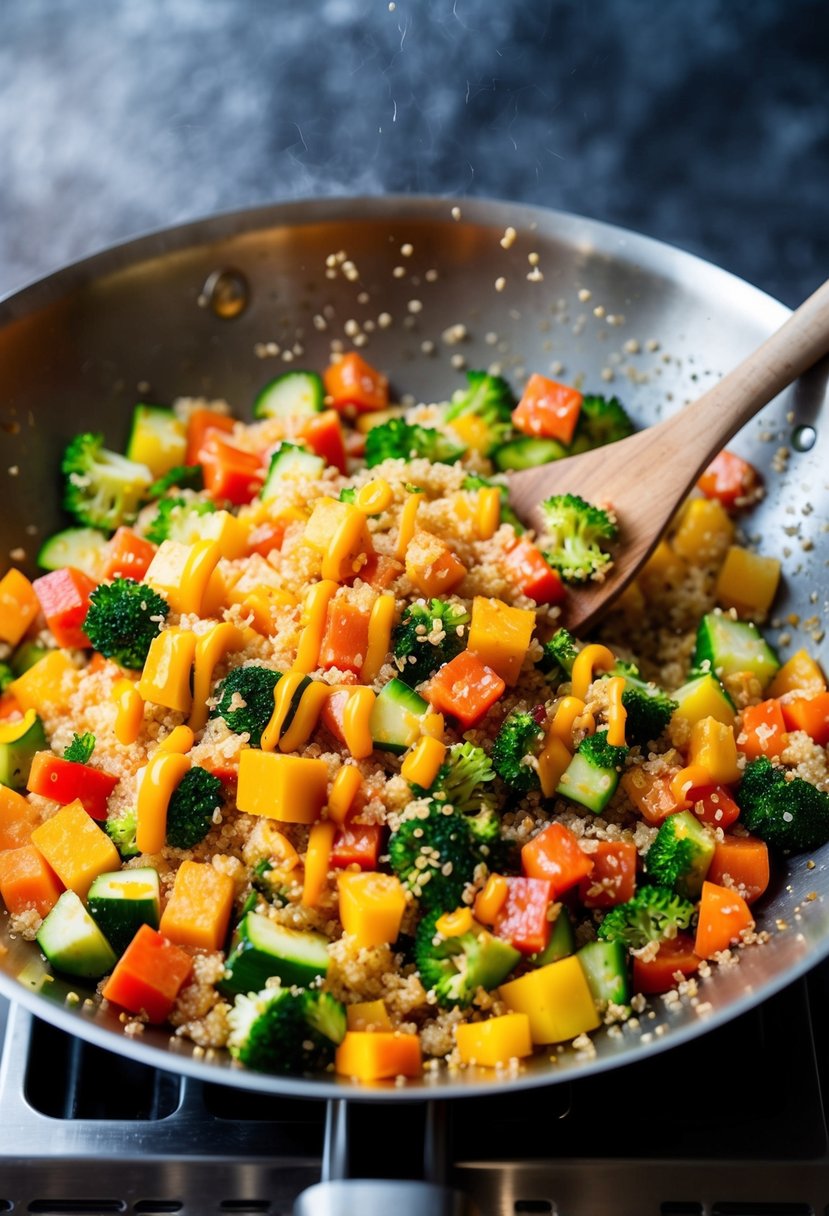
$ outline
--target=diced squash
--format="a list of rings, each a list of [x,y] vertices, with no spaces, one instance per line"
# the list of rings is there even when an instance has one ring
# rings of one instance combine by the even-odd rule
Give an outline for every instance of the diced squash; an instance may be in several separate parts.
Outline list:
[[[829,741],[829,692],[824,691],[807,698],[796,698],[776,704],[780,705],[785,725],[790,731],[803,731],[808,735],[820,746],[826,746]]]
[[[161,917],[159,931],[169,940],[178,945],[216,951],[224,945],[234,898],[234,884],[232,879],[208,864],[184,860],[176,873],[173,891]]]
[[[476,1023],[463,1023],[456,1026],[456,1043],[462,1063],[490,1067],[504,1066],[514,1059],[518,1059],[531,1055],[533,1048],[529,1018],[526,1013],[514,1012]]]
[[[441,538],[421,529],[416,529],[406,551],[405,558],[406,573],[421,594],[431,597],[439,597],[448,593],[458,585],[467,573],[466,567],[457,559],[449,547]]]
[[[531,641],[535,623],[535,614],[533,610],[514,608],[498,599],[474,596],[467,648],[500,675],[507,685],[516,685]]]
[[[770,866],[768,845],[763,841],[754,837],[738,837],[726,835],[716,843],[713,857],[707,876],[708,881],[717,885],[734,889],[750,904],[764,894],[770,882]]]
[[[709,773],[712,784],[730,784],[740,779],[742,773],[737,761],[737,749],[733,726],[723,724],[713,717],[706,717],[695,723],[691,730],[689,754],[689,763],[694,766],[698,765]]]
[[[423,1069],[419,1035],[384,1031],[355,1031],[349,1030],[336,1051],[335,1068],[338,1074],[364,1081],[389,1080],[399,1076],[408,1077],[418,1077]]]
[[[151,1023],[161,1023],[165,1021],[193,965],[191,957],[183,950],[169,941],[149,925],[143,924],[139,929],[102,990],[104,998],[134,1013],[145,1013]]]
[[[423,736],[407,754],[401,766],[401,775],[406,781],[420,786],[424,789],[429,789],[435,780],[444,761],[447,749],[445,744],[435,738]]]
[[[732,725],[735,717],[735,710],[718,679],[709,674],[690,681],[673,695],[678,704],[673,717],[685,719],[691,728],[696,722],[711,716],[725,725]]]
[[[142,699],[178,712],[189,713],[192,707],[191,672],[194,662],[197,638],[193,632],[176,626],[165,629],[152,640],[137,690]]]
[[[279,754],[249,748],[242,751],[239,763],[237,806],[240,811],[288,822],[310,824],[319,818],[327,798],[328,767],[324,760]]]
[[[39,818],[35,808],[19,793],[4,785],[0,785],[0,851],[19,848],[29,842],[31,833]]]
[[[702,498],[692,498],[686,502],[680,513],[679,522],[671,542],[675,553],[695,565],[707,565],[722,560],[734,536],[734,523],[720,502],[714,499]]]
[[[304,541],[322,554],[322,577],[340,583],[353,579],[365,564],[367,557],[373,551],[367,527],[365,514],[352,504],[325,497],[317,500],[305,528]]]
[[[84,899],[94,878],[100,874],[120,869],[120,857],[114,844],[87,814],[81,802],[77,800],[60,809],[57,813],[33,831],[31,842],[42,854],[65,886]]]
[[[826,680],[820,667],[805,649],[800,649],[785,662],[775,675],[767,691],[767,696],[778,699],[788,693],[798,692],[807,697],[814,696],[827,690]]]
[[[62,884],[37,848],[30,844],[0,852],[0,895],[9,913],[15,916],[33,907],[39,916],[45,917],[57,901],[63,889]]]
[[[727,553],[716,582],[715,593],[718,604],[725,609],[734,608],[740,617],[761,621],[765,619],[773,601],[780,581],[781,565],[778,559],[759,555],[741,547],[732,545]]]
[[[215,616],[224,600],[225,587],[217,568],[222,553],[218,544],[212,540],[200,540],[190,545],[175,540],[164,540],[158,549],[147,571],[144,581],[167,599],[173,611],[181,613],[196,613],[203,616]]]
[[[600,1018],[583,970],[577,957],[573,955],[542,967],[517,979],[500,986],[499,995],[511,1011],[526,1014],[529,1020],[533,1044],[545,1044],[566,1041],[593,1030],[600,1026]]]
[[[68,709],[71,696],[77,685],[78,673],[67,654],[60,650],[53,650],[35,663],[9,685],[8,690],[15,698],[23,713],[32,708],[39,714],[57,709]]]
[[[665,588],[677,586],[685,576],[687,568],[684,559],[677,554],[666,540],[662,540],[658,544],[637,577],[637,581],[641,591],[646,599],[657,597]]]
[[[0,640],[16,647],[37,615],[39,608],[39,602],[30,580],[17,569],[11,568],[0,580]]]
[[[371,871],[356,873],[343,873],[338,878],[340,919],[345,933],[353,936],[360,947],[380,945],[396,941],[407,902],[405,892],[399,879],[394,876]]]
[[[384,1000],[378,1000],[350,1003],[346,1008],[347,1026],[349,1031],[359,1031],[363,1032],[378,1031],[393,1031]]]

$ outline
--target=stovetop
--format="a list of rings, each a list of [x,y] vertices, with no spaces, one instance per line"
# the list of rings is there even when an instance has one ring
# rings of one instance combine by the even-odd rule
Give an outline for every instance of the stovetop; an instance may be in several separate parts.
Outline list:
[[[421,1179],[435,1173],[470,1196],[482,1216],[605,1216],[829,1216],[829,1141],[824,1093],[829,1093],[829,965],[825,964],[748,1015],[650,1060],[573,1083],[452,1103],[400,1105],[349,1104],[348,1176]],[[289,1216],[298,1193],[319,1180],[333,1110],[323,1103],[267,1096],[186,1079],[127,1060],[63,1034],[15,1006],[0,1005],[5,1035],[0,1087],[0,1212],[85,1216],[233,1213],[237,1216]],[[424,1141],[432,1144],[424,1165]]]

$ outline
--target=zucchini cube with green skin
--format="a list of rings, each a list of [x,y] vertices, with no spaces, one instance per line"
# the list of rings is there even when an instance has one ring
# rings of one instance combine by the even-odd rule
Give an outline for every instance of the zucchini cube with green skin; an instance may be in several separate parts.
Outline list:
[[[327,973],[329,962],[326,937],[312,932],[297,930],[274,923],[268,917],[254,911],[248,911],[239,924],[233,947],[226,963],[225,974],[220,986],[226,993],[246,993],[260,991],[271,977],[278,977],[285,986],[307,987]]]
[[[670,815],[663,822],[645,858],[645,867],[648,874],[655,883],[671,889],[684,898],[695,901],[700,897],[703,885],[714,856],[716,841],[714,834],[700,822],[691,811],[682,811]]]
[[[142,924],[147,924],[154,929],[158,928],[160,912],[160,895],[158,872],[150,866],[102,874],[94,879],[88,894],[88,907],[92,916],[118,955],[123,953]]]
[[[575,937],[569,913],[565,907],[561,906],[555,921],[552,926],[549,940],[544,950],[529,957],[528,961],[534,966],[541,967],[573,954],[575,947]]]
[[[296,444],[282,443],[272,455],[267,475],[260,491],[260,500],[266,501],[276,496],[287,480],[313,482],[319,480],[325,468],[325,462],[323,458]]]
[[[498,446],[490,456],[497,470],[503,471],[528,469],[568,456],[568,450],[555,439],[529,436],[521,436]]]
[[[106,534],[94,528],[77,527],[65,529],[49,537],[42,545],[37,556],[38,565],[45,570],[52,571],[70,566],[81,570],[92,578],[98,578],[103,552],[108,539]]]
[[[430,704],[402,680],[395,678],[385,685],[376,699],[370,718],[370,730],[373,743],[376,748],[402,754],[420,737],[422,721],[425,715],[430,712]]]
[[[284,373],[271,380],[260,391],[254,400],[253,413],[255,418],[282,418],[312,415],[324,409],[324,386],[321,378],[316,372],[297,370]]]
[[[19,790],[25,789],[28,781],[29,773],[35,753],[46,748],[46,738],[42,722],[33,710],[28,710],[22,720],[9,723],[0,723],[0,784]]]
[[[631,989],[626,950],[620,941],[593,941],[582,947],[576,954],[584,972],[589,987],[598,1008],[604,1010],[611,1004],[618,1005],[627,1005],[631,997]]]
[[[615,766],[599,765],[579,749],[575,752],[556,789],[556,793],[572,800],[597,814],[602,812],[613,796],[618,786],[620,774]]]
[[[55,969],[69,975],[93,979],[99,978],[112,970],[117,960],[115,951],[75,892],[67,889],[59,898],[43,922],[36,939],[40,949]]]
[[[709,670],[721,678],[740,672],[750,672],[755,675],[765,689],[780,667],[780,660],[754,623],[732,619],[729,615],[719,612],[710,612],[700,620],[692,663],[694,669],[698,671]]]
[[[32,641],[21,643],[12,654],[10,664],[15,677],[18,677],[26,672],[49,653],[49,648]]]

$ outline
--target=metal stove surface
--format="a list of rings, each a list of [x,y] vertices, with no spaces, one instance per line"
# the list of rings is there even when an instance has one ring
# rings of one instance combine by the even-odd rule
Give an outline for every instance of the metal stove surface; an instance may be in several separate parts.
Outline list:
[[[606,1216],[829,1216],[829,1143],[824,1093],[829,1092],[829,965],[825,965],[756,1010],[703,1038],[642,1063],[574,1084],[453,1104],[388,1108],[350,1103],[347,1159],[336,1167],[351,1176],[442,1180],[466,1193],[481,1216]],[[5,1033],[0,1082],[0,1211],[46,1216],[160,1216],[164,1213],[289,1216],[300,1192],[331,1172],[331,1135],[345,1113],[316,1102],[273,1098],[187,1080],[128,1061],[64,1035],[16,1007],[0,1006]]]

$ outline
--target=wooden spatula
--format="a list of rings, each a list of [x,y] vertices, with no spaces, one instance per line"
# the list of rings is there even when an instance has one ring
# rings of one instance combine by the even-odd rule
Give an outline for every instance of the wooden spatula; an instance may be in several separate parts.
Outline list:
[[[611,504],[619,521],[619,539],[614,548],[614,563],[604,581],[574,585],[562,610],[562,624],[576,632],[593,624],[638,571],[653,550],[675,512],[711,460],[749,419],[829,350],[829,284],[828,280],[791,315],[782,327],[699,399],[664,421],[612,445],[509,475],[510,501],[518,516],[540,531],[542,520],[539,504],[553,494],[574,493],[593,503]]]

